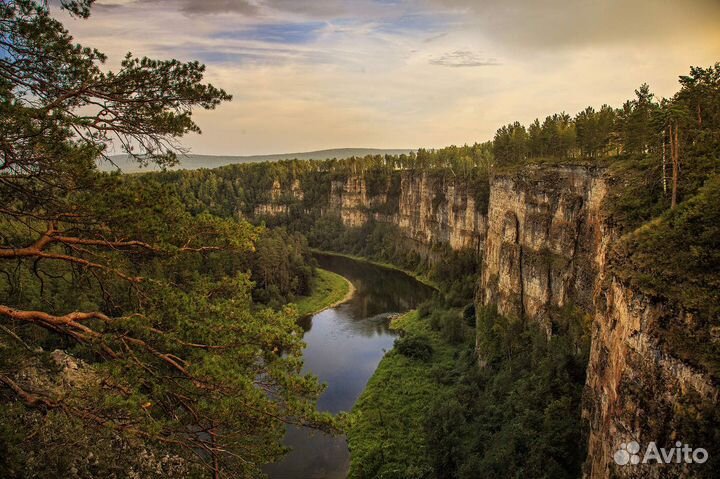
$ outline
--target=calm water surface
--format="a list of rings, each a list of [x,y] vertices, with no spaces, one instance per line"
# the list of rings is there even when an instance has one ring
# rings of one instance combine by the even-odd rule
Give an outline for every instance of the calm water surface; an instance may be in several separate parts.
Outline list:
[[[388,316],[415,308],[418,304],[431,296],[432,289],[402,273],[339,257],[316,254],[320,267],[338,273],[351,281],[357,290],[348,302],[304,319],[301,324],[305,330],[304,339],[307,344],[304,354],[304,370],[314,373],[328,387],[319,400],[319,409],[332,412],[349,411],[360,395],[386,351],[392,347],[396,335],[388,329]],[[266,471],[272,479],[333,479],[346,477],[350,458],[345,438],[328,436],[301,428],[288,427],[285,443],[293,449],[281,462],[267,467]]]

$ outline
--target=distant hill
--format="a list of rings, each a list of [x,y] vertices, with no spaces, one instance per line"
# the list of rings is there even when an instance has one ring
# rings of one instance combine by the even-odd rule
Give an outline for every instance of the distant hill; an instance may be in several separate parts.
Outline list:
[[[291,159],[309,160],[342,159],[352,157],[363,157],[369,155],[395,155],[406,154],[415,150],[407,149],[384,149],[362,148],[340,148],[296,153],[243,156],[223,156],[191,154],[180,157],[180,164],[172,169],[189,169],[214,168],[231,164],[276,161]],[[115,166],[106,161],[100,161],[98,166],[101,171],[114,171],[118,169],[126,173],[154,171],[160,170],[155,166],[141,167],[127,155],[117,155],[110,157],[115,164]]]

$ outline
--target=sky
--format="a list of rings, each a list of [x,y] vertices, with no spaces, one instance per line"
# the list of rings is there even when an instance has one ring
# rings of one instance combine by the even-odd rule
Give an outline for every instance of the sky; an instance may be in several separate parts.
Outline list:
[[[687,73],[690,65],[708,66],[720,60],[720,0],[179,0],[97,0],[89,20],[65,19],[71,34],[81,43],[109,54],[108,69],[117,65],[126,52],[161,59],[199,60],[207,65],[206,80],[234,95],[233,100],[212,111],[198,111],[193,115],[204,134],[186,136],[181,143],[197,154],[244,155],[296,152],[340,147],[431,148],[487,141],[501,125],[517,120],[525,123],[562,110],[573,114],[587,106],[620,105],[645,81],[658,96],[670,96],[678,89],[677,76]]]

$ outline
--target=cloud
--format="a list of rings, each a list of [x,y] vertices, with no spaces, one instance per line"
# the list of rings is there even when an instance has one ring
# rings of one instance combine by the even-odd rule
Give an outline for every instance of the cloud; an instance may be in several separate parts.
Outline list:
[[[127,5],[132,3],[141,4],[161,4],[166,6],[177,5],[182,12],[192,15],[203,14],[212,14],[235,13],[245,15],[254,16],[259,13],[259,8],[255,3],[249,0],[100,0],[99,5]]]
[[[298,44],[308,43],[316,39],[325,25],[323,22],[304,22],[302,23],[280,23],[251,25],[251,26],[222,31],[212,35],[213,38],[221,39],[252,40],[271,43]]]
[[[445,32],[438,34],[427,38],[422,41],[425,43],[431,43],[433,42],[441,39],[448,36],[448,32]]]
[[[689,65],[708,65],[720,59],[720,30],[708,28],[716,10],[705,0],[688,0],[673,8],[674,0],[578,0],[574,2],[555,0],[275,0],[222,1],[178,0],[97,0],[116,7],[96,9],[88,21],[68,19],[67,26],[78,42],[109,54],[108,68],[115,68],[128,50],[140,56],[207,62],[207,80],[233,94],[235,100],[214,110],[193,112],[204,133],[183,138],[184,145],[201,154],[255,154],[349,146],[410,147],[435,147],[490,139],[498,126],[518,119],[525,123],[558,111],[576,112],[589,105],[621,105],[642,82],[648,82],[659,96],[671,96],[677,89],[677,76],[687,72]]]
[[[311,1],[289,0],[100,0],[100,4],[156,3],[169,4],[176,4],[181,11],[189,15],[210,15],[231,13],[254,17],[268,16],[275,12],[295,14],[312,18],[330,18],[350,14],[355,14],[361,11],[371,9],[374,0],[315,0]]]
[[[630,41],[639,42],[667,42],[675,40],[680,36],[703,35],[717,30],[720,23],[720,0],[685,0],[681,2],[669,0],[604,0],[600,1],[534,0],[425,0],[425,6],[463,15],[468,28],[474,28],[498,42],[510,46],[531,49],[577,49],[588,45],[619,44]]]
[[[275,47],[246,45],[241,42],[225,42],[220,40],[215,42],[180,43],[176,45],[154,45],[154,50],[162,50],[164,55],[170,55],[176,57],[196,59],[202,63],[240,70],[252,66],[276,66],[288,64],[298,64],[317,65],[333,63],[333,57],[320,50],[311,48],[305,49],[298,49],[282,45]]]
[[[288,0],[263,0],[262,4],[266,7],[282,12],[287,12],[299,14],[322,19],[342,16],[357,12],[359,6],[360,11],[370,3],[366,0],[354,0],[350,2],[339,0],[316,0],[310,1]]]
[[[481,56],[475,52],[459,50],[445,53],[440,56],[430,59],[429,63],[435,65],[453,67],[470,67],[493,66],[501,65],[495,58],[486,58]]]

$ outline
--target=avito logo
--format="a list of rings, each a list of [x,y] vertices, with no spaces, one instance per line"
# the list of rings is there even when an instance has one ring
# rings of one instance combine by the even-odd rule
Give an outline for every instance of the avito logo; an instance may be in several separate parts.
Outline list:
[[[648,464],[695,463],[700,464],[705,463],[708,459],[709,455],[706,449],[702,448],[692,448],[688,445],[678,441],[675,443],[675,447],[667,448],[658,448],[656,442],[650,442],[641,455],[641,447],[639,443],[635,441],[621,444],[619,449],[614,453],[613,458],[616,464],[623,466],[629,465]]]

